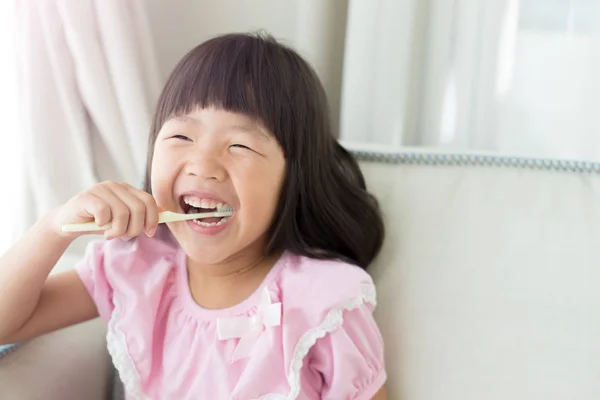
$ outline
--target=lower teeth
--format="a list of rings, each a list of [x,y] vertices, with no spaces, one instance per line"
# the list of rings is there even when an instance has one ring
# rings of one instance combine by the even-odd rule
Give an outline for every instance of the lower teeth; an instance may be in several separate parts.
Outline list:
[[[220,221],[216,222],[205,222],[199,219],[195,220],[193,220],[193,222],[201,226],[206,227],[218,226],[221,225],[226,222],[229,218],[230,217],[222,217]]]

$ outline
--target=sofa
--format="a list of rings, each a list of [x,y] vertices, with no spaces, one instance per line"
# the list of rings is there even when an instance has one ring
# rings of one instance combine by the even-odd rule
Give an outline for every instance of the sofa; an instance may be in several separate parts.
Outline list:
[[[346,144],[360,161],[369,189],[380,200],[388,230],[383,250],[370,269],[378,288],[376,315],[385,341],[388,376],[387,389],[390,400],[554,400],[565,399],[592,400],[600,397],[600,237],[600,164],[458,153],[446,153],[406,149],[399,150],[367,149]],[[0,358],[0,397],[4,400],[72,399],[99,400],[119,397],[119,380],[115,379],[105,345],[103,324],[95,320],[32,340]]]

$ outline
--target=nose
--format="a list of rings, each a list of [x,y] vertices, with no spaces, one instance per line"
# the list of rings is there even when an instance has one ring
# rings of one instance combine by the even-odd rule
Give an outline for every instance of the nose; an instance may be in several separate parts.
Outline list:
[[[186,175],[193,176],[206,180],[215,180],[221,182],[227,178],[227,172],[225,167],[221,161],[213,153],[205,151],[200,152],[195,152],[188,155],[188,160],[186,161],[185,170]]]

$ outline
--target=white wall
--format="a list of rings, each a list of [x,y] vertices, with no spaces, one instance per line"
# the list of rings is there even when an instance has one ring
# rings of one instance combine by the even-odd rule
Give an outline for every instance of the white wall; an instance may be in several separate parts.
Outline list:
[[[240,1],[236,0],[149,0],[150,20],[154,35],[161,74],[164,80],[178,60],[189,50],[196,45],[216,35],[226,33],[265,30],[284,43],[296,48],[316,69],[324,85],[328,95],[336,131],[339,112],[339,104],[341,88],[341,77],[347,7],[347,0],[267,0]]]

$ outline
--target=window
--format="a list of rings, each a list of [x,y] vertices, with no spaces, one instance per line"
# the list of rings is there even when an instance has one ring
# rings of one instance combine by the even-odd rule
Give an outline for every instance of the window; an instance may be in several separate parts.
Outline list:
[[[495,116],[496,124],[486,128],[497,129],[497,146],[508,153],[515,150],[528,154],[579,159],[600,160],[600,138],[598,134],[600,127],[597,105],[600,100],[598,69],[600,62],[598,55],[598,34],[600,26],[599,4],[597,0],[519,0],[518,19],[516,34],[508,36],[512,50],[512,56],[499,58],[499,64],[511,59],[510,72],[511,79],[505,93],[498,93]]]
[[[598,0],[521,0],[520,5],[520,9],[519,28],[525,31],[552,32],[578,34],[588,34],[593,32],[597,25],[598,9]]]

